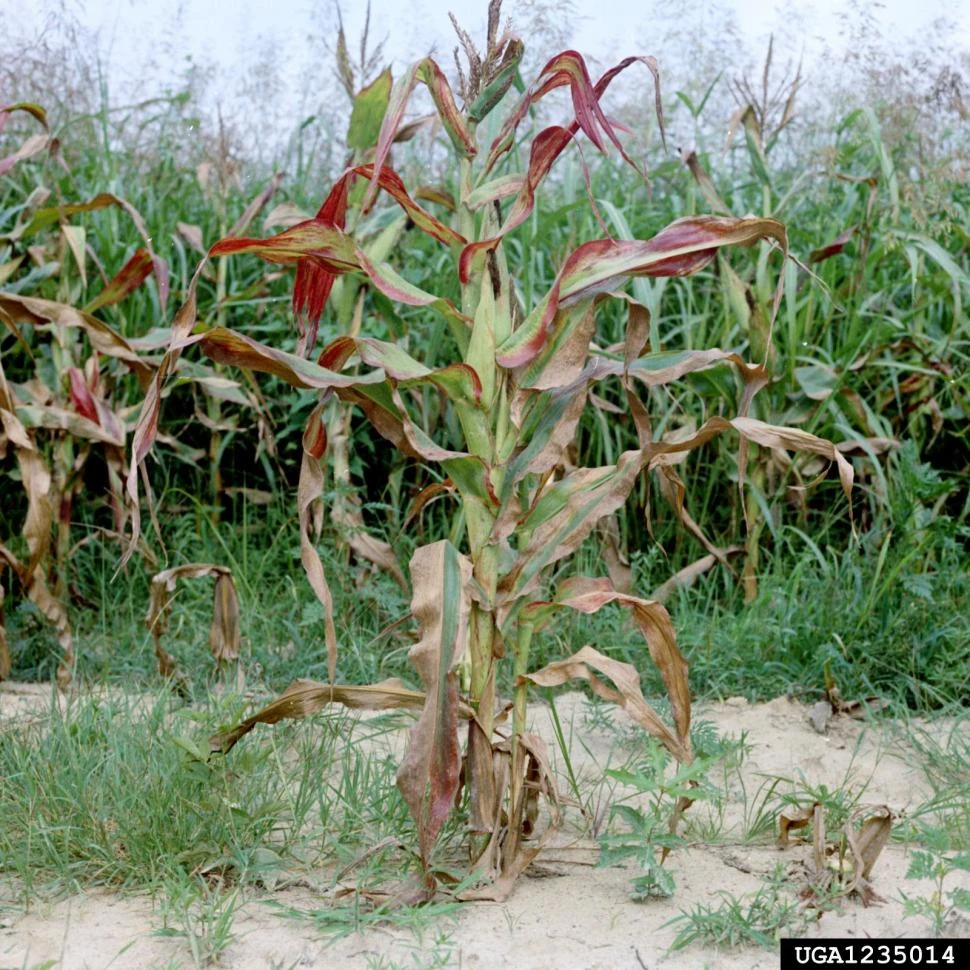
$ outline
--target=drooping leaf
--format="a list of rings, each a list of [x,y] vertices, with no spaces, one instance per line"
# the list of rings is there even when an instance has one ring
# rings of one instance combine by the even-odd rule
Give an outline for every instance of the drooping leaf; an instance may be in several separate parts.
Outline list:
[[[459,705],[455,666],[466,653],[469,604],[468,586],[471,576],[471,563],[446,540],[418,548],[412,558],[410,568],[413,589],[412,614],[420,626],[421,638],[411,649],[409,656],[426,686],[426,701],[418,721],[410,732],[408,752],[398,772],[397,782],[418,828],[421,857],[426,869],[437,837],[453,806],[458,788],[461,764],[458,730]]]
[[[132,532],[128,546],[122,557],[122,566],[128,561],[137,547],[140,536],[140,507],[138,483],[139,472],[158,435],[158,424],[161,413],[162,388],[166,380],[175,369],[184,348],[201,339],[201,335],[189,336],[197,323],[197,285],[202,272],[207,263],[203,259],[197,268],[190,282],[185,302],[176,314],[169,334],[168,347],[159,366],[148,385],[133,435],[130,465],[125,487],[131,516]]]
[[[216,576],[213,603],[213,615],[209,639],[210,651],[218,664],[238,660],[240,644],[240,611],[237,592],[231,571]]]
[[[45,129],[49,128],[46,110],[39,104],[32,102],[19,102],[0,107],[0,132],[4,128],[8,118],[14,111],[22,111],[29,114],[37,120]]]
[[[25,563],[0,543],[0,559],[13,571],[26,595],[55,628],[63,652],[56,676],[60,687],[66,687],[72,678],[74,659],[73,633],[65,606],[51,591],[47,582],[44,561],[50,547],[54,510],[52,500],[52,476],[47,462],[18,416],[16,403],[6,378],[0,357],[0,425],[7,440],[13,444],[22,485],[27,497],[27,511],[21,532],[29,554]]]
[[[133,344],[119,334],[107,324],[88,313],[68,304],[6,292],[0,292],[0,312],[12,321],[33,324],[51,323],[59,327],[83,329],[96,352],[102,355],[119,359],[143,379],[147,380],[152,369]]]
[[[477,152],[477,147],[461,113],[458,109],[450,86],[443,72],[432,58],[425,58],[419,65],[416,78],[426,84],[446,132],[459,155],[464,158],[473,158]]]
[[[304,358],[269,346],[228,328],[217,327],[198,337],[204,353],[215,361],[271,374],[296,387],[320,389],[355,386],[379,383],[385,379],[380,370],[362,374],[343,374],[330,370]]]
[[[167,303],[169,291],[169,271],[167,262],[155,252],[152,242],[152,238],[141,215],[133,205],[123,198],[111,193],[100,193],[87,202],[66,204],[38,209],[22,232],[23,237],[27,237],[58,221],[79,213],[95,211],[112,206],[120,207],[131,218],[143,241],[145,249],[150,253],[161,305],[164,310]]]
[[[312,506],[319,501],[323,492],[324,480],[322,461],[327,447],[326,427],[323,418],[324,401],[321,401],[311,414],[304,431],[303,448],[297,498],[299,518],[301,561],[311,587],[324,609],[324,631],[328,657],[328,674],[331,685],[336,680],[337,640],[332,596],[322,563],[311,536],[312,520]]]
[[[304,679],[296,680],[278,698],[232,729],[212,735],[209,741],[210,750],[215,753],[228,753],[240,739],[258,724],[274,724],[285,719],[299,719],[314,715],[331,704],[340,704],[352,709],[375,710],[407,709],[421,710],[426,702],[425,692],[408,689],[398,678],[392,678],[372,685],[356,686],[332,684]],[[463,707],[462,716],[467,718],[472,715],[469,709]]]
[[[713,554],[708,554],[684,567],[659,586],[650,594],[650,598],[661,603],[666,602],[677,590],[690,588],[697,578],[709,571],[720,560]],[[735,555],[744,551],[744,547],[735,545],[722,550],[729,555]]]
[[[374,262],[344,230],[350,188],[357,178],[370,179],[372,185],[383,189],[397,201],[417,228],[445,244],[463,245],[464,238],[417,204],[407,191],[400,177],[388,166],[381,168],[368,164],[350,169],[336,182],[314,218],[297,223],[274,236],[266,238],[225,238],[209,249],[212,256],[253,253],[272,263],[297,265],[292,306],[302,326],[307,323],[311,347],[315,338],[319,321],[337,277],[351,271],[362,270],[380,291],[391,298],[412,305],[433,306],[452,318],[462,319],[460,314],[449,301],[428,294],[409,283],[384,262]]]
[[[743,219],[709,216],[693,216],[676,220],[649,241],[600,239],[581,245],[565,261],[551,288],[523,323],[498,350],[497,360],[503,367],[518,367],[531,361],[544,347],[559,306],[594,297],[598,293],[612,289],[628,277],[641,276],[683,276],[692,274],[707,265],[721,247],[732,245],[750,245],[761,239],[774,239],[787,252],[787,239],[783,225],[773,220],[758,218]]]
[[[663,118],[660,93],[659,70],[655,58],[639,56],[628,57],[607,71],[592,86],[584,59],[577,51],[565,51],[552,58],[545,66],[534,84],[525,94],[517,107],[509,116],[491,146],[485,166],[486,173],[492,170],[500,158],[512,148],[515,132],[534,104],[552,90],[568,84],[571,88],[575,118],[568,129],[574,135],[580,128],[601,151],[605,149],[597,130],[601,128],[618,149],[626,162],[639,171],[636,165],[626,152],[616,133],[616,124],[607,119],[598,103],[614,78],[635,63],[642,63],[652,73],[655,90],[655,110],[663,137]]]
[[[238,599],[231,571],[228,567],[206,563],[189,563],[163,570],[152,577],[150,588],[150,601],[145,623],[152,636],[160,675],[167,678],[173,677],[184,682],[184,675],[179,672],[177,663],[165,649],[161,641],[167,631],[171,610],[171,605],[178,582],[185,579],[215,578],[213,612],[209,636],[210,648],[217,663],[238,658],[240,637]]]
[[[689,737],[682,738],[668,727],[643,697],[639,675],[634,665],[611,659],[588,645],[566,659],[554,662],[535,672],[524,676],[526,680],[539,686],[554,687],[575,679],[586,681],[596,696],[618,705],[652,736],[659,740],[680,762],[689,763],[692,759]],[[615,686],[611,687],[598,677],[597,673],[609,678]],[[689,706],[686,713],[689,719]]]

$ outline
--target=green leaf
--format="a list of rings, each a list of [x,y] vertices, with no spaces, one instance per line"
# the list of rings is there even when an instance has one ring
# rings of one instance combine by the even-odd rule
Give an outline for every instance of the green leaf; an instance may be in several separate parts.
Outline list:
[[[347,145],[349,149],[364,152],[376,146],[384,116],[387,110],[392,86],[392,78],[390,69],[385,69],[379,76],[355,96],[347,137]]]

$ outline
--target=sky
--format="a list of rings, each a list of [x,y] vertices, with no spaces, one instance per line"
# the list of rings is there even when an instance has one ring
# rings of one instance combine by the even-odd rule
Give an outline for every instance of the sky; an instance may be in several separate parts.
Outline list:
[[[113,97],[154,98],[166,83],[175,91],[189,61],[213,72],[209,95],[221,99],[221,89],[240,88],[239,80],[248,78],[255,91],[265,78],[280,89],[265,99],[283,119],[306,117],[315,93],[332,89],[333,60],[324,47],[335,40],[333,28],[337,0],[0,0],[0,8],[11,13],[0,21],[26,37],[46,24],[56,29],[64,11],[87,28],[98,31]],[[738,42],[747,49],[749,68],[760,66],[770,32],[776,34],[776,55],[805,60],[808,72],[835,71],[852,34],[844,18],[846,10],[866,11],[887,41],[918,42],[932,20],[945,14],[954,25],[947,40],[970,53],[970,0],[791,0],[776,7],[764,0],[544,0],[506,0],[503,10],[529,46],[537,37],[561,30],[563,43],[548,52],[572,45],[593,60],[593,67],[601,70],[628,54],[654,54],[668,79],[672,45],[680,48],[682,63],[694,40],[723,40],[732,19],[738,30]],[[487,0],[372,0],[371,39],[385,41],[385,58],[398,73],[407,63],[433,51],[449,74],[453,72],[451,52],[456,42],[447,16],[450,10],[477,40],[484,32]],[[348,39],[355,44],[364,24],[365,0],[339,0]],[[536,4],[553,10],[573,6],[572,18],[553,17],[543,30],[536,32]],[[325,75],[329,88],[317,81]]]
[[[190,52],[199,59],[232,64],[256,41],[274,40],[283,48],[319,28],[319,18],[331,12],[336,3],[325,0],[4,0],[13,6],[17,19],[36,23],[61,5],[87,25],[101,30],[114,64],[129,72],[152,53],[160,37],[172,37],[178,51]],[[455,40],[447,17],[450,10],[475,35],[484,29],[486,0],[372,0],[372,34],[387,38],[386,52],[399,64],[433,49],[448,57]],[[623,50],[632,42],[649,42],[651,31],[645,10],[673,16],[687,7],[713,6],[710,0],[687,4],[679,0],[573,0],[577,18],[571,42],[584,53],[610,58],[641,51]],[[853,0],[792,0],[777,7],[764,0],[722,0],[716,5],[733,13],[745,39],[754,45],[765,40],[770,31],[790,33],[793,26],[809,52],[825,43],[838,48],[845,31],[839,16]],[[857,4],[876,12],[887,36],[917,36],[922,26],[944,13],[958,25],[953,39],[970,50],[970,0],[856,0]],[[367,5],[361,0],[340,0],[348,38],[358,38]],[[516,19],[520,32],[528,36],[529,13],[514,17],[521,2],[507,0],[504,9]],[[662,58],[661,50],[648,51]]]

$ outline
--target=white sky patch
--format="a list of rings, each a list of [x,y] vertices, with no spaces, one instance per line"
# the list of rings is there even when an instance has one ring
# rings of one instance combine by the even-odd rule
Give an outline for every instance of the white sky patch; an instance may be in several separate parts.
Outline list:
[[[333,7],[319,0],[60,0],[6,0],[13,5],[16,21],[39,24],[62,5],[85,25],[102,31],[113,70],[138,71],[139,64],[157,52],[158,42],[172,40],[177,53],[242,69],[252,47],[269,42],[282,49],[303,43],[309,33],[320,32],[320,17],[329,17]],[[651,15],[669,20],[685,13],[691,29],[716,28],[721,21],[715,15],[705,21],[704,10],[733,12],[745,40],[754,48],[763,44],[772,31],[781,36],[793,28],[808,52],[826,44],[838,52],[846,37],[843,15],[854,5],[843,0],[796,0],[774,7],[760,0],[729,0],[686,3],[682,0],[577,0],[573,44],[583,52],[605,59],[640,52],[622,48],[651,34]],[[447,16],[450,10],[474,36],[485,30],[485,0],[372,0],[372,36],[376,41],[387,37],[386,52],[398,65],[432,50],[448,61],[455,41]],[[970,3],[939,0],[883,0],[876,2],[857,1],[855,5],[872,13],[886,38],[913,39],[936,18],[946,16],[954,23],[953,43],[970,51]],[[360,36],[366,5],[362,0],[342,0],[344,22],[351,42]],[[529,40],[529,20],[516,15],[517,2],[507,0],[505,7],[520,35]],[[662,58],[663,50],[648,51]]]
[[[5,0],[5,26],[24,38],[44,28],[56,31],[66,15],[97,32],[111,99],[146,99],[186,89],[204,90],[205,111],[215,107],[249,126],[258,140],[270,132],[284,138],[312,113],[342,117],[348,106],[343,98],[332,113],[326,109],[334,96],[334,62],[325,45],[335,43],[335,0]],[[838,75],[861,20],[868,18],[865,41],[878,41],[880,49],[919,50],[922,37],[941,39],[970,58],[970,3],[965,0],[793,0],[775,7],[757,0],[572,0],[573,18],[557,17],[556,12],[571,0],[506,0],[504,11],[535,58],[562,48],[549,35],[561,31],[561,40],[592,58],[594,73],[631,53],[657,56],[669,94],[671,77],[695,78],[702,66],[693,59],[715,50],[727,77],[759,72],[770,35],[774,33],[776,66],[804,59],[806,77],[817,82]],[[484,36],[487,0],[372,0],[371,41],[385,41],[384,57],[397,75],[406,64],[432,51],[448,75],[454,72],[452,53],[456,40],[447,15],[450,10],[477,41]],[[347,37],[354,53],[364,24],[366,0],[340,0]],[[186,82],[188,69],[212,73],[208,84]],[[547,24],[537,26],[535,4],[546,7]],[[933,21],[944,16],[950,22],[947,31],[933,30]]]

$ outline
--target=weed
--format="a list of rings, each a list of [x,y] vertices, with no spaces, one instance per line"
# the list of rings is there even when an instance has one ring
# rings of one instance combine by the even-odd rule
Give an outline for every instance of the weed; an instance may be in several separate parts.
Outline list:
[[[674,952],[695,943],[733,948],[749,945],[759,946],[766,949],[775,949],[780,936],[805,932],[815,917],[791,894],[790,881],[783,866],[778,864],[760,889],[739,898],[720,891],[721,902],[716,905],[697,904],[694,908],[669,921],[665,926],[680,926],[670,948]]]
[[[906,877],[910,879],[924,879],[933,881],[934,891],[930,896],[912,896],[901,892],[906,917],[920,916],[928,920],[935,936],[942,936],[950,918],[959,912],[970,913],[970,889],[943,885],[948,878],[958,872],[970,873],[970,851],[953,851],[953,846],[945,831],[924,825],[920,827],[919,836],[920,848],[913,848],[910,853],[910,862]]]
[[[203,880],[188,878],[179,883],[167,885],[162,907],[163,926],[155,931],[153,935],[185,939],[195,967],[200,970],[218,962],[220,956],[233,941],[232,925],[235,912],[241,900],[239,890],[226,891],[223,887],[211,887]]]
[[[632,861],[639,873],[633,877],[631,899],[641,903],[653,897],[667,897],[673,895],[675,888],[674,878],[663,862],[669,852],[684,842],[671,828],[670,815],[673,810],[675,819],[692,802],[716,796],[706,781],[712,758],[700,756],[690,766],[681,766],[671,774],[668,770],[668,757],[660,746],[651,743],[647,749],[647,759],[641,760],[635,769],[606,769],[605,775],[633,792],[627,792],[612,805],[611,822],[620,822],[623,829],[603,835],[600,840],[601,852],[599,865],[606,866]],[[645,808],[624,803],[634,798],[647,801]]]

